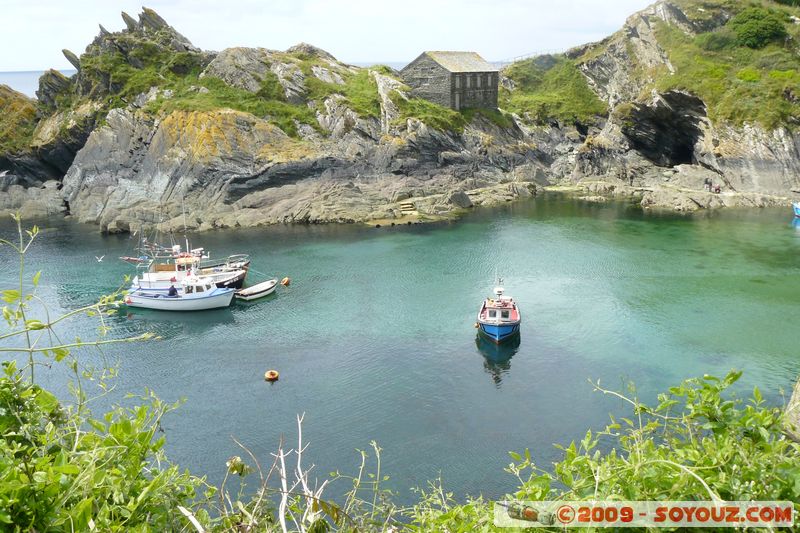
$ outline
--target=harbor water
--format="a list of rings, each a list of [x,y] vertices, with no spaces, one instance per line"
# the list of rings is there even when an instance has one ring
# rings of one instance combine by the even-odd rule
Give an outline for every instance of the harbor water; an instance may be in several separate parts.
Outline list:
[[[323,480],[330,471],[355,472],[360,455],[373,439],[382,447],[383,469],[402,502],[411,497],[408,489],[441,476],[446,488],[457,493],[497,497],[515,489],[514,478],[502,470],[511,461],[507,452],[528,449],[543,468],[560,456],[553,444],[582,438],[587,429],[601,429],[611,413],[627,413],[621,402],[593,391],[591,380],[621,391],[633,380],[639,397],[647,399],[688,377],[744,370],[737,391],[747,394],[756,384],[771,403],[781,405],[800,371],[796,332],[800,311],[800,228],[794,227],[790,210],[723,210],[692,215],[646,213],[625,203],[592,204],[556,195],[491,209],[479,209],[455,223],[375,228],[360,226],[275,227],[211,232],[191,236],[193,245],[206,247],[216,257],[245,252],[253,256],[249,283],[289,276],[293,282],[268,298],[215,311],[175,314],[125,309],[110,321],[110,337],[155,332],[161,340],[79,352],[83,361],[99,365],[105,360],[120,366],[115,390],[100,402],[129,402],[123,395],[151,389],[164,400],[186,402],[163,422],[169,458],[214,483],[222,479],[228,457],[244,454],[231,437],[245,444],[266,464],[282,436],[293,443],[296,414],[305,413],[306,462],[316,464],[314,475]],[[28,257],[29,274],[43,270],[39,293],[55,313],[84,305],[121,285],[133,268],[116,257],[133,254],[137,238],[99,235],[96,227],[49,219]],[[523,319],[519,342],[500,349],[477,340],[474,325],[479,304],[491,293],[495,271],[504,277],[506,292],[520,303]],[[18,263],[6,248],[0,248],[0,289],[14,287]],[[66,396],[64,367],[37,370],[40,382]],[[97,323],[80,317],[65,334],[92,338]],[[267,369],[278,369],[281,380],[266,384],[263,375]],[[0,230],[4,237],[13,236],[13,225],[4,222]]]

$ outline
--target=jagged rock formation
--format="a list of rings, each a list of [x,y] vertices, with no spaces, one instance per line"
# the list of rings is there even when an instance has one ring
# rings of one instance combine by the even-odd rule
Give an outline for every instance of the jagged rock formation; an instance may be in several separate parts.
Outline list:
[[[727,3],[700,7],[690,0],[661,1],[629,18],[622,30],[605,40],[571,50],[567,56],[590,89],[608,105],[609,115],[571,121],[520,110],[519,115],[415,114],[418,108],[395,73],[387,69],[362,69],[341,63],[326,51],[303,43],[282,51],[259,48],[230,48],[217,53],[203,52],[147,7],[136,19],[122,12],[125,30],[114,32],[104,28],[80,57],[65,50],[65,56],[80,70],[72,79],[50,70],[41,77],[37,104],[14,98],[26,110],[28,139],[0,149],[0,170],[10,171],[0,184],[5,193],[0,210],[23,206],[29,215],[67,211],[82,221],[97,223],[106,231],[124,231],[161,209],[180,226],[184,207],[190,225],[199,229],[279,223],[431,220],[478,205],[526,197],[547,185],[567,185],[582,190],[585,198],[598,201],[610,195],[636,196],[643,206],[690,210],[735,205],[760,206],[785,203],[800,187],[800,139],[784,126],[769,129],[756,123],[739,125],[715,119],[702,97],[682,89],[659,89],[664,79],[680,69],[663,41],[664,28],[689,37],[721,27],[734,15]],[[563,61],[546,55],[531,62],[540,71],[559,68]],[[511,77],[500,80],[508,96],[527,88]],[[719,196],[702,189],[708,179],[725,187]],[[410,217],[400,204],[414,204],[416,214]]]

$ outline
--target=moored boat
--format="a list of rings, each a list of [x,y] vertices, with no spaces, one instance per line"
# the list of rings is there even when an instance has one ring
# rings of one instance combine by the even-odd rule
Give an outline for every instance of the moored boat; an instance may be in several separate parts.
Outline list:
[[[510,297],[505,295],[503,286],[497,286],[494,290],[495,298],[489,298],[485,299],[478,313],[477,326],[481,335],[496,343],[504,342],[518,336],[520,331],[521,317],[520,311],[515,301]]]
[[[172,295],[154,291],[134,290],[126,296],[125,302],[128,306],[167,311],[193,311],[213,309],[229,306],[235,293],[234,289],[220,288],[215,285],[211,278],[191,276],[183,279],[181,283],[182,291],[176,291]]]
[[[235,295],[237,299],[248,301],[253,300],[272,294],[275,290],[278,283],[278,279],[273,279],[236,291]]]
[[[248,272],[247,268],[240,268],[244,266],[249,267],[249,258],[244,261],[225,261],[212,266],[202,266],[199,257],[194,254],[187,253],[166,262],[151,262],[146,265],[139,265],[140,273],[133,279],[132,290],[137,289],[156,291],[165,291],[188,276],[192,275],[211,278],[217,287],[224,288],[240,289],[244,284]],[[148,271],[140,271],[145,267]]]
[[[798,218],[800,218],[800,202],[793,202],[792,207],[793,205],[794,216]]]

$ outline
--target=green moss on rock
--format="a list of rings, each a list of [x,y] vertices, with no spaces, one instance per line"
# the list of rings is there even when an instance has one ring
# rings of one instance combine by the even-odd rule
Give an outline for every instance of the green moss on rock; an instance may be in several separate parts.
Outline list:
[[[3,111],[0,115],[0,155],[21,152],[29,146],[36,126],[36,105],[35,101],[5,85],[0,85],[0,107]]]
[[[578,69],[575,62],[563,56],[539,56],[514,63],[505,69],[504,73],[514,84],[514,90],[501,88],[499,98],[501,108],[527,118],[533,122],[542,123],[552,119],[570,122],[590,122],[607,113],[607,107],[590,88],[585,78]]]

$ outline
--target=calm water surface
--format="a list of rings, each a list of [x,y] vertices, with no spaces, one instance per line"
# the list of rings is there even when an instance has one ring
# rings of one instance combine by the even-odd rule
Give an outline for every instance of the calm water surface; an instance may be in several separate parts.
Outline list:
[[[241,453],[230,436],[246,444],[267,463],[282,433],[292,440],[296,413],[306,413],[304,433],[311,444],[308,455],[322,478],[331,470],[354,471],[358,455],[374,438],[383,448],[384,470],[392,475],[392,485],[406,498],[410,488],[440,475],[451,491],[496,497],[515,488],[512,477],[502,471],[510,450],[529,448],[542,466],[559,457],[552,444],[582,437],[587,428],[601,428],[609,412],[625,412],[621,404],[592,391],[589,378],[616,389],[631,379],[646,399],[685,378],[737,368],[746,370],[739,390],[746,391],[756,385],[776,404],[798,375],[797,326],[800,313],[800,233],[788,210],[722,211],[690,217],[646,214],[623,204],[594,205],[553,197],[474,213],[458,223],[423,227],[286,227],[209,233],[197,236],[192,244],[212,250],[216,257],[243,251],[253,255],[250,283],[264,279],[257,272],[292,277],[292,284],[271,298],[218,311],[176,315],[134,310],[112,320],[114,335],[155,332],[164,340],[106,350],[105,356],[120,363],[120,375],[113,398],[149,387],[165,400],[187,399],[183,407],[164,422],[171,459],[219,482],[228,456]],[[133,253],[128,236],[99,236],[95,228],[51,220],[28,262],[44,271],[42,295],[61,310],[76,307],[119,285],[130,268],[115,257]],[[505,278],[506,290],[520,302],[524,317],[520,345],[500,352],[476,342],[473,322],[480,300],[489,294],[496,268]],[[9,253],[0,253],[0,281],[5,289],[17,274]],[[60,369],[41,374],[47,385],[64,391]],[[281,371],[280,382],[266,385],[262,373],[272,367]],[[80,322],[69,334],[91,336],[93,324]],[[84,351],[86,361],[101,361],[98,352]]]

